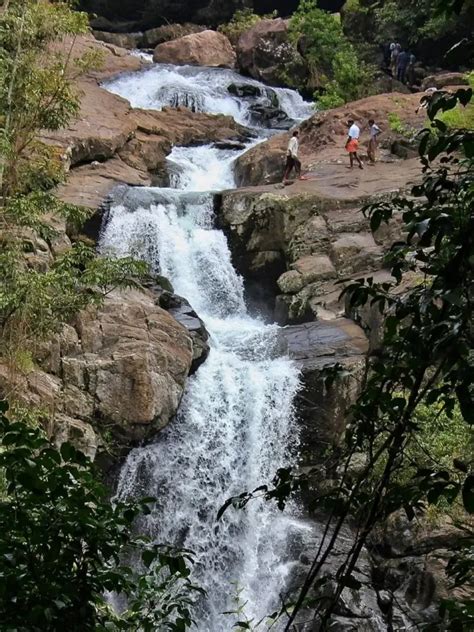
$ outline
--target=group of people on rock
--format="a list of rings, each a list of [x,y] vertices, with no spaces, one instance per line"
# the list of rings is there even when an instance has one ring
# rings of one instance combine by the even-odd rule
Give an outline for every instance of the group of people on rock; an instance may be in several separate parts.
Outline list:
[[[399,42],[385,43],[382,47],[384,59],[384,68],[388,70],[392,76],[392,77],[405,84],[414,85],[416,80],[415,73],[416,56],[409,50],[404,50]]]
[[[283,183],[287,182],[294,169],[297,178],[303,180],[308,179],[301,174],[302,165],[298,157],[299,147],[299,131],[295,130],[292,135],[288,144],[286,158],[285,169],[283,177]],[[361,170],[365,167],[359,155],[359,141],[361,133],[361,127],[352,119],[347,120],[348,130],[348,136],[345,144],[345,148],[349,155],[350,164],[348,168],[352,169],[356,161]],[[378,137],[382,130],[376,123],[374,119],[369,119],[368,126],[370,136],[367,150],[367,154],[369,161],[369,165],[374,165],[376,161],[376,155],[378,143]]]
[[[354,165],[354,161],[357,161],[359,168],[363,170],[364,166],[358,154],[359,142],[361,131],[359,126],[354,120],[350,119],[348,122],[348,136],[346,141],[345,150],[349,153],[350,167],[352,169]],[[381,132],[381,128],[376,124],[374,119],[369,119],[368,124],[369,134],[370,136],[367,150],[367,154],[370,165],[374,165],[376,161],[376,154],[378,143],[378,137]]]

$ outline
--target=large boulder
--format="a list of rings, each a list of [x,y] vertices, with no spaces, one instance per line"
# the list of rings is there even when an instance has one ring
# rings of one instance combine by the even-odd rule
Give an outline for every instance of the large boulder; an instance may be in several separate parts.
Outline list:
[[[349,408],[354,404],[363,384],[368,346],[367,338],[361,328],[347,319],[339,319],[332,322],[313,322],[281,328],[280,336],[290,356],[297,364],[301,371],[302,379],[302,388],[298,396],[298,409],[301,426],[301,451],[303,466],[315,466],[328,445],[338,446],[344,436]],[[324,378],[324,369],[339,364],[345,368],[329,387]]]
[[[89,308],[80,314],[73,330],[69,331],[66,345],[60,337],[56,346],[51,346],[49,355],[40,360],[44,368],[62,379],[62,411],[71,417],[91,422],[99,429],[109,427],[115,435],[130,441],[142,440],[165,426],[176,412],[193,359],[193,343],[189,332],[161,307],[157,306],[152,293],[130,290],[111,294],[100,309]]]
[[[237,186],[249,186],[280,182],[284,174],[286,158],[286,151],[290,135],[285,133],[274,136],[264,143],[260,143],[237,158],[234,165],[234,174]]]
[[[209,350],[207,343],[208,334],[202,322],[186,301],[172,294],[165,280],[158,279],[147,282],[148,289],[113,291],[100,307],[90,307],[80,313],[75,320],[50,341],[39,346],[35,353],[36,369],[18,377],[18,392],[23,403],[44,408],[53,418],[53,435],[58,443],[71,439],[93,457],[107,443],[106,451],[112,450],[112,457],[118,457],[131,446],[152,436],[166,425],[177,412],[187,378],[207,357]],[[7,368],[0,364],[0,394],[8,389],[10,379]]]
[[[143,35],[141,32],[131,33],[115,33],[97,30],[93,30],[92,33],[97,40],[119,47],[127,49],[135,49],[143,46]]]
[[[432,75],[425,78],[422,83],[422,89],[426,90],[430,88],[442,89],[451,86],[455,86],[468,85],[469,83],[466,74],[458,72],[445,72],[433,75]]]
[[[168,24],[147,30],[142,35],[142,46],[146,48],[155,48],[157,45],[183,37],[194,33],[198,33],[206,30],[206,27],[190,23],[186,23],[182,24]]]
[[[236,57],[234,51],[228,38],[221,33],[211,30],[207,30],[202,32],[189,35],[167,42],[158,45],[155,49],[153,57],[154,61],[158,63],[171,63],[179,65],[192,65],[233,68],[235,65]]]
[[[271,85],[295,87],[305,85],[308,74],[306,63],[298,51],[295,44],[290,41],[288,33],[289,20],[277,19],[261,20],[252,28],[241,35],[237,45],[237,63],[241,72]]]

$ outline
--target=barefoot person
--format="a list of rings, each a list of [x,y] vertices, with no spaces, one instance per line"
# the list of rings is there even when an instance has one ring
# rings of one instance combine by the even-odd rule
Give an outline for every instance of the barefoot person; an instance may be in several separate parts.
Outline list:
[[[301,163],[298,157],[298,153],[299,145],[298,141],[299,133],[297,129],[293,134],[289,142],[287,152],[287,157],[286,161],[285,170],[283,178],[283,183],[285,183],[288,179],[292,170],[294,169],[297,177],[301,177]]]
[[[349,154],[350,162],[350,166],[349,168],[353,169],[354,159],[357,160],[360,169],[363,169],[363,164],[361,160],[358,155],[358,149],[360,133],[360,129],[358,125],[351,118],[348,122],[349,129],[348,134],[348,138],[345,146],[346,150]]]
[[[371,165],[375,164],[376,160],[376,153],[378,142],[378,136],[381,132],[381,129],[375,123],[374,119],[370,119],[368,123],[369,123],[370,138],[368,148],[368,157]]]

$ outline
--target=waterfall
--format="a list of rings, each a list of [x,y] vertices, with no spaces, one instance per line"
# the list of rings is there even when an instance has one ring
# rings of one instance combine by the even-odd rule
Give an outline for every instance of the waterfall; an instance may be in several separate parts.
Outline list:
[[[248,108],[256,102],[265,104],[270,101],[269,92],[276,95],[281,109],[292,119],[296,121],[305,119],[314,113],[313,104],[304,101],[296,91],[283,88],[269,88],[258,81],[242,76],[232,70],[217,68],[206,68],[190,66],[177,66],[157,64],[143,72],[122,76],[106,83],[105,87],[110,91],[127,99],[133,107],[160,110],[166,106],[176,107],[180,105],[187,107],[194,111],[229,115],[242,125],[249,125],[251,117]],[[230,94],[228,89],[232,84],[243,86],[253,86],[261,96],[254,99],[244,99]]]
[[[149,445],[132,450],[119,474],[117,498],[154,496],[158,501],[150,516],[144,517],[142,526],[155,541],[186,547],[195,553],[194,580],[207,591],[207,598],[198,605],[197,632],[223,632],[231,629],[236,619],[222,614],[230,609],[238,587],[242,589],[248,618],[261,619],[281,604],[293,566],[290,546],[308,528],[299,517],[295,504],[282,513],[272,503],[254,502],[244,511],[229,509],[218,523],[215,515],[227,498],[271,481],[277,469],[295,462],[298,452],[298,433],[293,403],[300,384],[296,366],[280,351],[277,328],[249,315],[245,304],[243,281],[234,269],[224,233],[214,228],[212,194],[207,191],[233,187],[232,165],[236,153],[208,147],[175,148],[168,159],[172,189],[131,188],[113,205],[101,238],[100,251],[122,256],[131,254],[148,261],[153,270],[169,278],[178,294],[186,297],[204,321],[210,334],[210,356],[188,383],[177,417]],[[141,103],[150,85],[142,86],[137,75],[120,80],[120,90],[134,95]],[[172,70],[158,68],[155,78]],[[227,96],[227,110],[232,111],[231,97]]]

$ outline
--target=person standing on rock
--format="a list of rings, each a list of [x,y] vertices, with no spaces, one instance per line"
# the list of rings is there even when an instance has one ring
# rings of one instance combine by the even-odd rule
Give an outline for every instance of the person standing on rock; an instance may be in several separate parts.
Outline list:
[[[381,129],[375,123],[374,119],[371,119],[368,121],[369,125],[370,138],[368,148],[368,156],[370,163],[368,164],[374,165],[376,161],[376,153],[378,142],[378,136],[381,132]]]
[[[287,154],[286,161],[285,170],[283,178],[283,183],[287,182],[291,172],[294,169],[297,177],[301,177],[301,163],[298,157],[299,144],[298,140],[299,134],[298,130],[295,130],[288,144]]]
[[[405,83],[407,69],[409,62],[410,54],[406,51],[401,51],[398,57],[397,72],[397,80],[401,82],[401,83]]]
[[[397,78],[398,64],[398,58],[401,51],[401,47],[399,43],[393,42],[390,47],[391,51],[391,73],[393,78]]]
[[[351,118],[348,122],[349,129],[348,134],[348,138],[345,146],[346,150],[349,154],[350,162],[350,167],[347,168],[352,169],[354,164],[354,159],[357,160],[360,169],[363,169],[363,164],[358,154],[358,150],[360,134],[360,128]]]
[[[410,52],[409,53],[409,58],[407,70],[407,75],[408,85],[410,86],[414,86],[416,82],[416,68],[415,66],[416,62],[416,58],[414,54]]]

